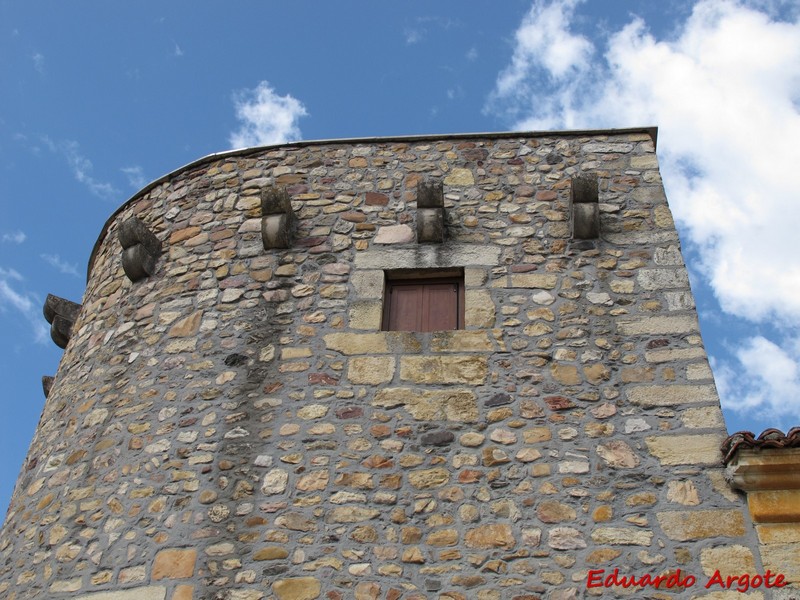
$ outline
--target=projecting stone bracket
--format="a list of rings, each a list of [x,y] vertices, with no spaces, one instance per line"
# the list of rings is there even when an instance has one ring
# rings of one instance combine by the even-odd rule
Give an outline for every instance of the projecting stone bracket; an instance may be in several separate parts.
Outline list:
[[[297,219],[292,208],[288,193],[284,190],[270,187],[263,190],[261,196],[262,222],[261,229],[262,241],[265,249],[290,248],[292,244],[297,226]]]
[[[446,229],[446,214],[444,206],[443,182],[422,182],[418,185],[417,202],[417,242],[422,243],[442,243],[445,237]]]
[[[161,243],[158,239],[141,220],[136,217],[131,217],[121,223],[118,232],[118,237],[123,249],[122,258],[122,265],[127,276],[133,283],[152,275],[155,271],[157,260],[161,253]]]
[[[572,238],[585,240],[599,238],[600,226],[598,195],[598,178],[584,175],[572,179],[571,194]]]
[[[55,344],[64,350],[70,338],[73,325],[81,309],[81,305],[48,293],[43,309],[44,318],[51,324],[51,337]]]
[[[42,376],[42,388],[46,399],[48,397],[51,389],[54,382],[54,376]]]

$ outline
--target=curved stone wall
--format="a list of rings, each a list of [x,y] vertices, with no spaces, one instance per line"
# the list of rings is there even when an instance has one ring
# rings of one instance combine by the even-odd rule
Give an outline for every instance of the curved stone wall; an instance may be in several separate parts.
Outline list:
[[[586,587],[590,568],[640,575],[761,569],[743,502],[724,483],[718,448],[725,430],[674,228],[661,184],[653,141],[647,130],[579,134],[507,135],[295,144],[208,158],[164,178],[129,201],[109,222],[93,254],[85,296],[0,536],[0,591],[6,599],[72,598],[101,600],[277,599],[569,598],[617,591]],[[457,269],[465,275],[465,330],[429,333],[380,331],[385,271],[423,269]],[[157,236],[163,250],[151,275],[133,284],[124,273],[117,229],[135,215]],[[291,248],[265,250],[261,236],[261,192],[286,188],[299,226]],[[424,181],[443,184],[448,238],[441,244],[419,244],[415,238],[417,188]],[[599,181],[600,239],[572,240],[571,191],[574,177],[588,174]]]

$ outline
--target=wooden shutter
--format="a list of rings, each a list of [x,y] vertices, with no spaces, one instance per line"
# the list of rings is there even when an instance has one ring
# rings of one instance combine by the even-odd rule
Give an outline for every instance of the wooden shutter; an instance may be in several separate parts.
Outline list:
[[[384,316],[384,329],[398,331],[418,331],[422,332],[459,329],[463,327],[463,284],[460,279],[391,280],[387,282]]]

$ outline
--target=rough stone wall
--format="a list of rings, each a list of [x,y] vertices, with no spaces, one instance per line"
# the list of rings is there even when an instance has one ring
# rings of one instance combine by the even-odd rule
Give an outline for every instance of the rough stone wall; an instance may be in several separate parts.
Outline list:
[[[586,586],[589,568],[627,574],[691,573],[700,580],[718,568],[736,574],[761,569],[756,540],[742,499],[725,484],[718,449],[725,431],[673,222],[664,196],[652,138],[644,131],[566,135],[494,136],[289,145],[205,159],[159,181],[127,203],[110,221],[95,251],[85,297],[0,535],[0,594],[7,599],[151,600],[224,599],[549,599],[646,593]],[[465,276],[466,328],[448,333],[379,332],[385,269],[461,267]],[[135,214],[162,240],[164,250],[153,276],[133,284],[123,273],[117,227]],[[300,223],[292,248],[264,251],[260,235],[260,191],[267,186],[286,187]],[[601,234],[596,242],[570,240],[570,180],[583,173],[599,178]],[[449,238],[442,244],[416,244],[414,233],[416,188],[423,180],[443,181]],[[706,597],[701,584],[663,597]]]

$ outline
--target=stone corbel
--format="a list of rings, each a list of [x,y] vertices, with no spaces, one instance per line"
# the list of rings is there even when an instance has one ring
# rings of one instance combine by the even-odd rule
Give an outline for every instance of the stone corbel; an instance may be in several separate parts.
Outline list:
[[[42,376],[42,386],[45,398],[48,397],[54,381],[54,377],[50,376]]]
[[[584,175],[572,179],[571,192],[572,234],[573,239],[595,239],[599,237],[600,227],[598,196],[598,182],[596,177]]]
[[[416,219],[417,229],[417,241],[421,243],[427,242],[440,243],[444,242],[446,227],[446,215],[444,205],[443,186],[442,182],[419,182],[417,196],[417,215]]]
[[[61,348],[64,349],[69,341],[74,323],[81,309],[81,305],[48,293],[43,309],[43,313],[47,322],[51,324],[51,337],[55,344]]]
[[[121,223],[118,232],[118,237],[123,249],[122,264],[126,275],[133,283],[152,275],[155,271],[157,259],[161,253],[161,243],[158,239],[141,220],[133,216]]]
[[[263,190],[261,196],[262,222],[261,231],[263,244],[265,249],[290,248],[292,244],[297,224],[297,219],[292,208],[288,193],[284,190],[271,187]]]

